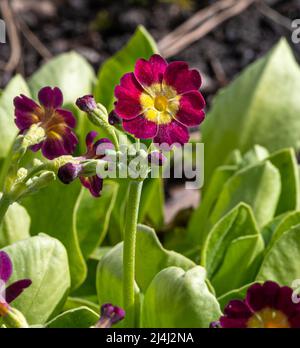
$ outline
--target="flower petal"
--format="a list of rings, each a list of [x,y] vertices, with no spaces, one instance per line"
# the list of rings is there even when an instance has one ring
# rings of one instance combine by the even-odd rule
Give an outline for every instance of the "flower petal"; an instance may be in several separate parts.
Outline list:
[[[90,131],[87,135],[85,140],[87,149],[89,150],[92,146],[95,139],[98,135],[99,134],[95,131]]]
[[[233,318],[244,318],[249,319],[252,314],[251,310],[249,308],[245,302],[240,300],[231,300],[225,308],[224,310],[224,314],[228,317]]]
[[[140,96],[143,91],[142,87],[140,85],[136,79],[133,73],[129,73],[124,75],[121,79],[120,84],[115,89],[115,96],[117,99],[115,106],[115,111],[120,118],[127,119],[131,119],[135,117],[141,113]]]
[[[63,95],[61,91],[58,87],[57,87],[52,88],[48,86],[41,89],[38,94],[38,98],[41,105],[42,105],[46,108],[51,108],[55,109],[61,107],[63,103]]]
[[[154,139],[154,143],[162,144],[165,143],[169,145],[170,146],[176,143],[182,145],[188,142],[189,138],[189,134],[187,129],[186,127],[175,120],[174,119],[171,123],[163,125],[159,125],[158,133],[157,134]]]
[[[133,119],[129,120],[124,120],[123,123],[123,127],[125,131],[129,133],[134,135],[136,138],[143,139],[154,138],[157,133],[158,129],[158,125],[155,123],[147,120],[142,116],[138,116]]]
[[[288,316],[289,316],[294,313],[295,309],[297,308],[297,304],[294,304],[292,301],[293,288],[292,290],[289,286],[284,286],[279,289],[279,290],[277,302],[275,308],[282,311],[284,313]]]
[[[41,143],[31,146],[30,149],[31,151],[36,152],[40,150],[43,144],[43,142],[39,142]]]
[[[135,67],[134,73],[136,78],[141,85],[146,87],[151,85],[155,83],[161,83],[163,79],[163,76],[168,64],[160,55],[156,54],[149,59],[149,61],[142,59],[137,60]]]
[[[248,319],[242,318],[229,318],[225,316],[222,316],[220,319],[220,323],[222,328],[246,328]]]
[[[100,197],[100,194],[102,189],[103,183],[103,179],[102,179],[97,176],[93,176],[91,177],[80,177],[80,180],[83,186],[87,188],[94,197]]]
[[[12,273],[13,268],[11,260],[9,256],[6,252],[2,251],[0,251],[0,280],[1,280],[6,283],[9,279]]]
[[[62,109],[60,109],[60,108],[56,110],[57,113],[63,117],[65,123],[71,128],[75,128],[76,126],[76,120],[72,112],[68,110]]]
[[[43,143],[42,148],[42,152],[45,157],[51,160],[57,157],[64,155],[69,155],[73,153],[75,149],[78,142],[78,140],[76,136],[69,128],[65,128],[64,133],[63,135],[57,134],[53,137],[49,136],[47,138]]]
[[[11,303],[14,300],[27,288],[32,284],[32,281],[29,279],[21,279],[23,280],[19,280],[11,284],[6,290],[6,299],[7,303]]]
[[[164,77],[164,82],[168,85],[172,86],[179,94],[199,89],[201,85],[201,77],[199,72],[195,69],[189,70],[187,63],[179,61],[173,62],[169,64],[165,72]]]
[[[292,328],[300,328],[300,310],[298,313],[291,318],[289,318],[289,322],[290,322]]]
[[[179,109],[176,115],[176,119],[188,127],[198,126],[205,118],[205,114],[203,110],[205,103],[204,99],[201,93],[197,91],[192,91],[186,93],[181,96],[180,101]]]
[[[246,303],[253,312],[256,312],[260,310],[265,307],[266,302],[265,304],[264,290],[262,285],[258,283],[256,283],[249,287],[247,291],[246,299],[245,301]]]
[[[29,98],[24,95],[21,95],[21,96],[14,98],[15,114],[15,123],[18,128],[22,131],[27,130],[32,124],[40,122],[40,118],[39,115],[41,111],[40,106],[36,104],[33,100]]]

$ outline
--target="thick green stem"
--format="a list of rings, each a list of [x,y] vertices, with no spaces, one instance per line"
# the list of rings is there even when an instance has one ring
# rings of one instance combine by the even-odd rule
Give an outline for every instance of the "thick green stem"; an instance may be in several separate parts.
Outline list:
[[[129,193],[127,201],[125,224],[124,237],[123,262],[123,292],[124,308],[126,313],[125,322],[127,327],[133,328],[135,325],[135,294],[134,290],[135,280],[135,260],[136,238],[136,234],[140,200],[143,183],[143,181],[130,181]]]
[[[11,201],[7,195],[3,194],[2,193],[2,197],[0,199],[0,226],[6,213],[11,203]]]

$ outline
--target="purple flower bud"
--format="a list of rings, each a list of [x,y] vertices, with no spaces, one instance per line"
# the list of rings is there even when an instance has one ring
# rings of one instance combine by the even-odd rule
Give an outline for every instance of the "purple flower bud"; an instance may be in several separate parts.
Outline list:
[[[86,95],[82,97],[77,99],[76,104],[80,110],[81,110],[88,113],[93,111],[96,109],[97,105],[93,95]]]
[[[121,308],[113,305],[109,303],[102,305],[101,310],[101,316],[99,320],[94,327],[99,328],[109,328],[113,325],[124,319],[125,315],[125,311]]]
[[[113,125],[117,125],[121,123],[121,119],[119,117],[115,112],[114,110],[110,112],[108,118],[108,120],[109,124],[115,126]]]
[[[167,159],[166,158],[163,154],[162,152],[156,151],[152,151],[148,156],[148,162],[155,165],[160,166],[164,165]]]
[[[58,171],[58,178],[65,184],[69,184],[76,179],[79,175],[82,169],[82,165],[78,163],[79,164],[73,163],[66,163],[66,164],[60,167]]]

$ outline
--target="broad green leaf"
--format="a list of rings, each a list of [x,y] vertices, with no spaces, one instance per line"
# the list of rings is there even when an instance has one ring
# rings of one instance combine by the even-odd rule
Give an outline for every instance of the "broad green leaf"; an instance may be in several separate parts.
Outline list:
[[[83,189],[79,200],[79,204],[76,216],[76,220],[78,237],[82,252],[85,258],[89,257],[90,255],[103,241],[107,232],[110,216],[115,202],[118,186],[113,182],[105,181],[102,192],[101,198],[93,198],[88,190]]]
[[[31,234],[34,235],[42,231],[60,240],[66,248],[68,253],[72,284],[72,289],[77,288],[84,280],[86,276],[86,266],[80,248],[77,235],[75,218],[78,207],[78,198],[81,188],[80,183],[76,181],[70,185],[65,185],[57,181],[48,187],[42,190],[33,196],[26,198],[23,203],[31,217]]]
[[[280,221],[273,233],[269,248],[271,248],[276,241],[282,236],[282,234],[291,228],[296,226],[300,224],[300,212],[298,211],[293,211],[295,212],[290,212],[283,217]]]
[[[269,155],[269,151],[265,148],[259,145],[254,145],[253,148],[252,148],[243,155],[240,162],[239,161],[239,166],[240,168],[244,168],[250,165],[253,165],[258,163],[262,161],[268,157]]]
[[[16,126],[14,122],[14,110],[13,99],[20,94],[24,94],[30,96],[29,90],[25,81],[21,75],[16,75],[9,83],[4,90],[0,97],[0,125],[1,123],[0,132],[0,137],[1,141],[0,146],[0,158],[7,156],[9,152],[14,139],[18,132],[18,128]]]
[[[78,308],[69,310],[59,315],[48,323],[46,326],[48,328],[89,328],[94,325],[99,319],[99,315],[89,308],[84,306]]]
[[[221,191],[224,185],[228,180],[236,171],[236,166],[222,166],[216,169],[211,180],[203,198],[198,208],[193,213],[189,222],[188,227],[187,237],[191,244],[201,245],[202,246],[206,238],[208,232],[207,223],[208,218],[212,211],[217,201]]]
[[[142,191],[140,207],[139,220],[142,223],[146,222],[155,228],[162,228],[164,221],[164,200],[163,183],[162,179],[158,178],[150,178],[145,180]]]
[[[233,82],[218,94],[214,101],[213,106],[202,126],[202,140],[205,144],[206,159],[210,159],[205,164],[205,177],[209,179],[214,168],[222,164],[230,152],[236,148],[240,149],[243,154],[255,144],[259,144],[272,151],[287,147],[294,147],[297,151],[300,147],[300,106],[298,92],[300,88],[300,70],[286,41],[282,39],[267,55],[250,66]]]
[[[72,52],[64,53],[57,56],[45,64],[31,76],[28,82],[33,96],[36,97],[40,89],[48,85],[53,87],[56,86],[62,90],[64,97],[64,105],[73,105],[77,98],[92,92],[92,88],[95,81],[95,77],[93,69],[89,63],[80,55],[73,51]]]
[[[289,213],[285,213],[278,216],[273,219],[268,223],[261,229],[261,234],[264,240],[266,246],[268,246],[273,235],[275,230],[276,230],[278,225],[285,219],[285,217],[289,215]]]
[[[240,203],[220,220],[212,229],[209,234],[203,249],[202,251],[201,264],[206,268],[209,280],[211,279],[221,268],[228,249],[233,241],[240,237],[251,236],[256,236],[259,234],[257,225],[251,209],[247,204]]]
[[[157,274],[151,283],[146,292],[142,306],[141,323],[142,327],[147,328],[207,328],[211,322],[219,319],[221,313],[219,305],[214,295],[209,292],[205,280],[206,276],[204,268],[197,266],[187,271],[177,267],[168,267]]]
[[[101,259],[98,265],[97,270],[96,284],[97,288],[98,300],[100,306],[105,303],[111,303],[119,307],[123,307],[123,244],[119,243],[114,247],[103,257]],[[140,292],[138,287],[135,283],[136,309],[136,321],[135,326],[138,327],[140,310]],[[126,322],[126,319],[117,324],[117,327],[124,327],[124,323]]]
[[[8,209],[0,227],[0,248],[5,246],[30,237],[29,231],[30,229],[30,217],[24,207],[17,203],[13,203]]]
[[[300,269],[299,265],[300,253],[300,224],[283,233],[279,239],[275,241],[272,247],[265,256],[257,276],[257,279],[262,281],[271,280],[283,285],[291,286],[293,281],[300,278]]]
[[[146,226],[140,225],[138,227],[136,246],[136,281],[142,292],[145,292],[150,283],[157,273],[159,273],[161,270],[170,266],[177,266],[185,270],[187,270],[195,266],[194,262],[178,253],[164,249],[157,237],[154,230]]]
[[[70,285],[70,277],[66,250],[58,240],[42,234],[16,243],[3,249],[8,253],[12,260],[14,270],[10,281],[11,283],[20,279],[27,278],[32,279],[32,285],[28,288],[14,301],[12,305],[23,313],[30,324],[43,324],[49,319],[51,315],[60,310],[67,295]]]
[[[262,226],[272,219],[276,211],[278,201],[281,191],[281,179],[278,169],[268,161],[247,167],[235,173],[225,184],[220,194],[217,202],[208,220],[208,226],[213,226],[216,222],[236,205],[240,202],[244,202],[252,207],[254,215],[259,226]]]
[[[250,286],[254,284],[255,283],[252,283],[245,285],[242,287],[241,288],[232,290],[226,293],[219,297],[218,298],[219,303],[222,311],[224,311],[224,309],[228,303],[232,300],[244,300],[246,297],[247,291]]]
[[[294,150],[292,148],[281,150],[273,154],[268,158],[271,163],[279,170],[281,177],[281,192],[278,204],[276,211],[276,215],[292,210],[296,210],[299,209],[300,199],[299,179],[297,161],[296,155]]]
[[[236,288],[238,288],[254,280],[258,269],[262,259],[262,255],[264,248],[264,243],[262,237],[259,235],[251,235],[237,238],[231,242],[227,250],[222,264],[216,273],[210,280],[217,294],[220,295]]]
[[[78,308],[79,307],[85,306],[94,311],[97,313],[99,313],[99,305],[84,298],[76,297],[68,297],[64,305],[63,311],[66,311]]]
[[[126,73],[133,71],[136,60],[140,58],[148,59],[152,55],[157,52],[157,48],[155,42],[143,26],[139,26],[127,45],[109,59],[100,67],[97,84],[95,90],[95,94],[96,100],[102,103],[109,110],[111,110],[113,106],[114,96],[114,87],[119,84],[120,78]]]

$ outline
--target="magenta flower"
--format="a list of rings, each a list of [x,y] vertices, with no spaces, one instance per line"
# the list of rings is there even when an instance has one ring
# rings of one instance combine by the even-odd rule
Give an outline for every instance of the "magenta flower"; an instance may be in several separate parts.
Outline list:
[[[210,327],[235,328],[300,328],[300,303],[297,304],[292,301],[293,290],[289,287],[285,286],[281,287],[276,283],[271,281],[267,281],[263,285],[256,283],[249,287],[245,300],[232,300],[225,308],[224,313],[219,322],[212,323]]]
[[[105,138],[100,139],[94,142],[94,141],[98,134],[94,131],[92,131],[86,135],[86,142],[87,150],[85,154],[79,157],[74,158],[74,163],[68,163],[60,167],[58,171],[58,176],[61,181],[66,184],[70,183],[77,178],[79,178],[83,186],[87,188],[95,198],[100,196],[103,184],[103,179],[96,175],[88,176],[83,176],[84,169],[84,165],[82,162],[89,159],[103,159],[105,156],[105,151],[108,149],[115,149],[112,143],[109,139]]]
[[[101,315],[99,320],[94,327],[99,328],[109,328],[113,325],[124,319],[125,315],[125,311],[121,308],[113,305],[109,303],[102,305],[101,310]]]
[[[19,280],[15,282],[10,285],[5,289],[5,284],[7,283],[11,276],[13,269],[12,263],[8,254],[4,251],[0,251],[0,317],[4,316],[8,313],[10,308],[9,304],[17,298],[23,291],[25,289],[31,285],[31,279],[25,279]]]
[[[166,142],[169,146],[175,143],[183,144],[187,142],[189,138],[188,127],[198,126],[204,120],[205,114],[203,110],[205,106],[205,102],[202,94],[198,91],[201,85],[201,76],[197,70],[190,70],[187,63],[179,61],[173,62],[169,64],[159,55],[153,55],[149,60],[139,59],[136,63],[134,72],[125,74],[121,79],[120,83],[115,90],[115,96],[117,100],[115,107],[115,111],[119,117],[123,119],[123,126],[124,130],[138,138],[144,139],[153,138],[155,143],[161,144]]]
[[[33,124],[36,124],[43,128],[45,132],[45,139],[38,144],[32,147],[33,152],[41,149],[44,156],[50,160],[63,155],[68,155],[73,153],[78,142],[78,140],[72,129],[75,128],[76,122],[75,118],[71,112],[61,108],[63,103],[63,96],[61,90],[58,88],[44,87],[38,92],[39,105],[33,100],[22,94],[14,99],[15,113],[15,122],[21,133],[23,133],[29,129]]]

